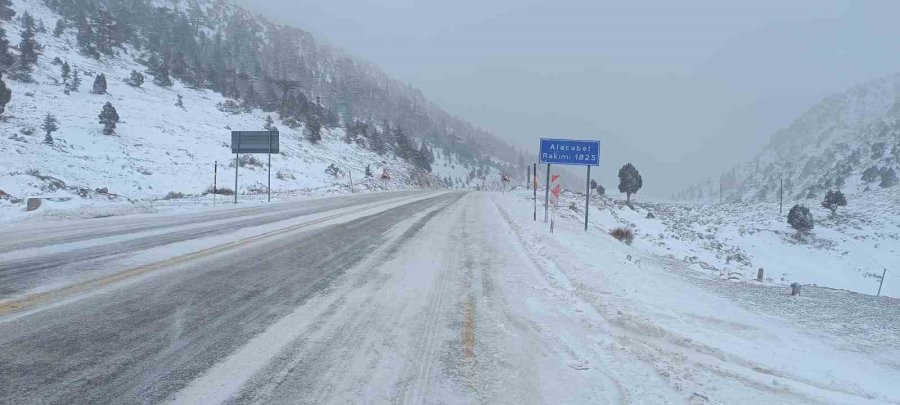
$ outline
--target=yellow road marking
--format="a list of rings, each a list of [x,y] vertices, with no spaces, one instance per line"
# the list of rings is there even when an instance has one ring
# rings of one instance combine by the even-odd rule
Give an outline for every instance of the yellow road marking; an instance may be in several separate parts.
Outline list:
[[[475,340],[474,309],[471,296],[466,300],[463,330],[464,355],[467,360],[474,360],[475,355],[474,348]]]

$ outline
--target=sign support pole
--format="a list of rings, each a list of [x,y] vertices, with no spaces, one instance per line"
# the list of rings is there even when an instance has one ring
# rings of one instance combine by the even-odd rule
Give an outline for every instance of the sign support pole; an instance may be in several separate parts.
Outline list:
[[[237,204],[238,194],[238,177],[239,159],[239,155],[241,136],[242,135],[238,134],[238,152],[235,153],[236,156],[235,161],[235,179],[234,200],[234,204]]]
[[[536,179],[537,175],[536,173],[537,165],[535,162],[533,165],[534,175],[533,173],[533,178],[530,178],[529,181],[530,182],[533,189],[534,199],[533,197],[534,203],[534,221],[536,221],[537,204],[536,203],[537,184]]]
[[[214,207],[216,202],[217,184],[217,161],[214,161],[214,174],[213,195],[213,205]]]
[[[268,136],[268,181],[267,186],[268,198],[268,202],[271,202],[271,145],[271,131],[269,131]]]
[[[350,191],[352,195],[354,192],[352,176],[352,168],[350,168],[348,167],[349,180],[350,184]]]
[[[783,211],[783,177],[780,181],[779,201],[779,215],[781,215]]]
[[[558,201],[553,207],[552,209],[550,221],[550,233],[552,234],[554,231],[555,220],[556,208],[556,204],[558,204]]]
[[[884,268],[882,277],[880,281],[879,288],[876,296],[880,296],[880,293],[882,289],[884,279],[886,275],[886,268]]]
[[[549,212],[549,206],[550,178],[550,174],[551,164],[548,162],[547,167],[546,183],[545,192],[545,216],[544,220],[545,224],[548,220]]]
[[[590,179],[591,181],[590,174],[591,166],[587,166],[587,178],[586,189],[585,212],[585,231],[589,230],[588,229],[589,207],[590,191]]]

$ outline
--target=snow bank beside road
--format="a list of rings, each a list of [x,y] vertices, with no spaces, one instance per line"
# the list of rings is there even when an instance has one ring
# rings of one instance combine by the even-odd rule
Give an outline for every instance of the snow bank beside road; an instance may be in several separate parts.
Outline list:
[[[759,267],[765,270],[765,284],[788,285],[793,282],[847,290],[873,295],[877,292],[883,269],[887,269],[882,295],[900,297],[900,188],[872,191],[848,196],[849,206],[840,208],[836,218],[830,218],[830,213],[813,200],[803,202],[812,210],[816,226],[804,241],[797,241],[796,232],[785,222],[789,206],[784,207],[783,215],[778,215],[778,203],[681,204],[657,202],[636,202],[634,211],[620,201],[606,197],[591,196],[592,222],[604,232],[620,226],[632,228],[636,233],[635,248],[684,262],[698,272],[739,281],[755,280]],[[584,197],[565,192],[561,198],[559,216],[583,221]]]
[[[646,214],[616,210],[595,216],[589,234],[583,231],[580,214],[568,208],[567,199],[559,213],[556,232],[550,236],[546,224],[531,221],[532,202],[515,193],[495,197],[500,210],[536,262],[561,286],[570,286],[574,302],[587,302],[604,321],[607,333],[614,337],[615,346],[654,366],[669,384],[691,401],[719,403],[900,403],[900,388],[893,383],[900,375],[900,345],[897,340],[897,300],[808,287],[802,297],[790,297],[784,287],[755,288],[749,284],[728,282],[691,269],[692,265],[660,255],[678,246],[662,246],[641,232],[633,247],[622,244],[598,229],[628,221],[639,222]]]

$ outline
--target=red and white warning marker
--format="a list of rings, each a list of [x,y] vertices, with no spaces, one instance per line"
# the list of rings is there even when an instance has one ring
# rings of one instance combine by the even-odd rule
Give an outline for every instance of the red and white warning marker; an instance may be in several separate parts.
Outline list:
[[[560,180],[559,182],[560,175],[552,175],[550,185],[550,202],[554,207],[558,205],[558,203],[560,192]]]

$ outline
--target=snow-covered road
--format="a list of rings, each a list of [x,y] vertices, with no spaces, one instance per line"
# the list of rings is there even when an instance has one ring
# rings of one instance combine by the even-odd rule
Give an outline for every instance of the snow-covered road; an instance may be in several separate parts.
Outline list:
[[[541,223],[531,222],[530,202],[514,195],[476,192],[395,195],[334,205],[274,221],[239,238],[199,233],[209,247],[189,238],[179,241],[208,254],[163,265],[121,280],[91,284],[59,301],[55,296],[0,316],[0,403],[637,403],[900,403],[898,350],[891,338],[867,348],[832,333],[806,331],[775,314],[755,312],[699,283],[661,258],[646,255],[597,232],[583,233],[578,223],[561,222],[552,236]],[[71,253],[104,245],[92,239],[118,237],[106,234],[70,242]],[[20,248],[0,246],[0,254],[30,257]],[[151,226],[133,234],[159,231]],[[228,217],[209,220],[243,221]],[[199,225],[181,225],[192,231]]]

